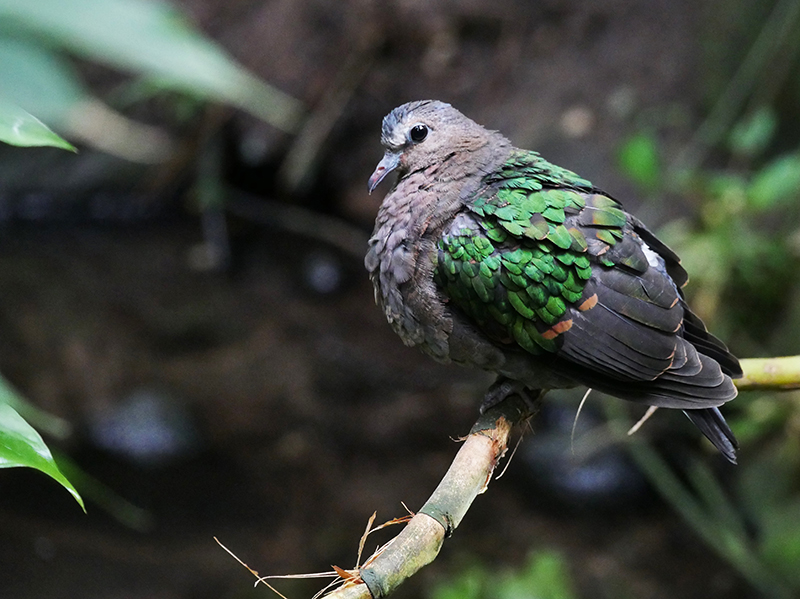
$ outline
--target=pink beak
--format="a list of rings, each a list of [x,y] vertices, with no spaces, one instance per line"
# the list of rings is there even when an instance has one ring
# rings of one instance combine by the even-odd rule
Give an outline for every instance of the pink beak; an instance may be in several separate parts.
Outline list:
[[[384,155],[384,156],[369,179],[368,185],[369,193],[371,193],[390,172],[397,168],[400,162],[400,154],[398,153],[387,150]]]

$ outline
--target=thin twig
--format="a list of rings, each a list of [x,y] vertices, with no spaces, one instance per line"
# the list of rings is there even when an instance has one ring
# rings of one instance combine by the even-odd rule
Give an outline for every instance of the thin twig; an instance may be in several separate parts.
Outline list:
[[[358,550],[356,562],[355,567],[357,569],[360,567],[361,559],[366,540],[370,532],[372,524],[373,524],[377,514],[377,512],[373,512],[367,523],[366,529],[360,540]]]
[[[647,410],[643,416],[627,431],[627,435],[630,436],[634,435],[653,414],[658,410],[658,406],[649,406]]]
[[[259,575],[257,571],[251,568],[222,543],[215,536],[214,539],[220,546],[224,550],[255,576],[257,580],[256,584],[261,583],[266,586],[276,594],[283,599],[287,599],[286,597],[264,580],[264,578]]]

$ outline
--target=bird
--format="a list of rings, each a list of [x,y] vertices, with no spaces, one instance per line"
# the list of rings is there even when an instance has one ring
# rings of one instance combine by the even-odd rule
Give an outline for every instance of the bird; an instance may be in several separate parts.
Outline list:
[[[534,151],[517,148],[502,133],[484,128],[445,102],[426,100],[406,103],[392,110],[382,121],[381,138],[384,154],[367,183],[371,194],[392,171],[398,176],[380,205],[364,262],[374,287],[375,299],[392,328],[406,345],[417,347],[437,361],[481,369],[498,375],[483,400],[482,411],[515,393],[535,398],[548,390],[585,386],[619,398],[650,406],[682,410],[727,460],[735,464],[738,444],[719,407],[738,395],[732,380],[743,374],[738,360],[689,307],[682,290],[689,278],[677,255],[613,197],[574,172],[551,163]]]

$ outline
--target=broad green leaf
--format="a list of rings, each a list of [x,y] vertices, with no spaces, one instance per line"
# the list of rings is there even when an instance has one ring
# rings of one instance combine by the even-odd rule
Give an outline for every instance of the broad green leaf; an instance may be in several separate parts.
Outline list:
[[[56,464],[50,451],[40,436],[11,406],[9,400],[14,401],[16,394],[4,380],[0,380],[0,468],[17,467],[21,466],[35,468],[48,475],[57,481],[69,491],[81,507],[85,509],[82,499],[74,487],[63,475]]]
[[[75,147],[55,133],[38,119],[18,106],[0,99],[0,141],[13,145],[26,147],[35,146],[51,146],[76,151]]]
[[[236,105],[284,129],[294,128],[300,112],[300,104],[288,95],[260,81],[235,63],[218,45],[203,36],[166,3],[154,0],[0,0],[0,23],[7,31],[26,32],[80,55],[162,82],[165,86],[180,89]]]
[[[789,154],[777,158],[761,169],[755,176],[748,191],[748,197],[751,207],[760,210],[765,210],[783,203],[795,203],[800,197],[800,154]]]
[[[661,175],[661,166],[658,154],[657,140],[651,133],[639,133],[626,140],[620,148],[618,154],[618,162],[621,169],[625,174],[647,192],[654,192],[659,186]]]
[[[38,118],[56,127],[65,126],[71,110],[80,102],[90,97],[69,62],[52,50],[35,42],[0,35],[0,98],[21,107]]]
[[[777,118],[774,111],[769,107],[763,106],[735,125],[730,134],[730,146],[732,151],[737,154],[753,157],[762,153],[773,138],[777,127]]]

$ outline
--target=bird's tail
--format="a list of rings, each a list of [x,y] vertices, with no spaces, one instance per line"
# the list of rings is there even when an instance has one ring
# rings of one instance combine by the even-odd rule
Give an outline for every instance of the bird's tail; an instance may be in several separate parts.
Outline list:
[[[730,428],[718,408],[707,408],[703,409],[690,409],[683,411],[692,422],[713,444],[731,463],[736,464],[736,451],[738,444]]]

